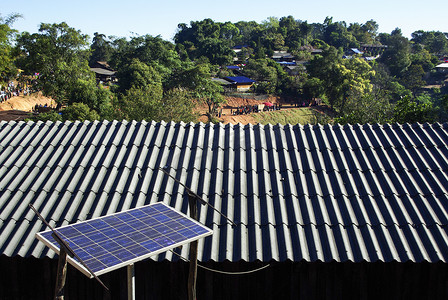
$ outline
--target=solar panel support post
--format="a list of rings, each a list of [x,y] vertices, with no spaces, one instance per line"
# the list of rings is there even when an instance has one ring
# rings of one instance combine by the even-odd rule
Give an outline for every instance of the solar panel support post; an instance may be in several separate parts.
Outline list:
[[[66,279],[67,269],[67,253],[65,249],[62,245],[59,252],[58,265],[56,282],[55,291],[55,299],[58,300],[64,300],[64,292]]]
[[[190,250],[189,248],[190,258],[189,274],[188,283],[188,300],[196,300],[196,290],[197,268],[198,242],[197,240],[190,243]],[[197,204],[198,200],[195,194],[188,192],[189,205],[190,209],[190,217],[198,222]]]
[[[127,266],[127,284],[128,300],[135,300],[135,268],[134,264],[132,264]]]

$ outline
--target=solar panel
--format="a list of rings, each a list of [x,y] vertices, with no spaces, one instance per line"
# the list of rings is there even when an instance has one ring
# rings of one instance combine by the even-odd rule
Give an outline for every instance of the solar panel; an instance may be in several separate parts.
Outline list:
[[[55,230],[69,245],[72,249],[97,276],[116,269],[191,242],[212,234],[212,230],[163,203],[159,202],[138,208],[78,223],[57,228]],[[59,254],[59,245],[52,236],[52,230],[36,233],[37,238]],[[76,258],[68,257],[68,261],[87,276],[92,277],[87,269],[78,262]]]

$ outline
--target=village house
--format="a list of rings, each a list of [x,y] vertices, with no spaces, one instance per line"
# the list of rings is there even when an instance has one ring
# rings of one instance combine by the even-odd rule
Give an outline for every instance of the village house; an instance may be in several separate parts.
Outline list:
[[[249,91],[252,86],[255,82],[255,80],[253,80],[247,77],[243,76],[231,76],[223,78],[231,84],[227,87],[230,87],[235,90],[239,92],[245,92]]]
[[[272,55],[272,59],[277,62],[291,62],[289,63],[295,62],[295,58],[292,54],[287,52],[288,51],[274,51],[274,54]]]
[[[115,82],[116,80],[116,72],[105,62],[98,61],[90,66],[90,70],[95,73],[97,82],[98,83],[104,84],[110,82]]]
[[[448,74],[448,63],[442,63],[436,66],[436,70],[441,73]]]

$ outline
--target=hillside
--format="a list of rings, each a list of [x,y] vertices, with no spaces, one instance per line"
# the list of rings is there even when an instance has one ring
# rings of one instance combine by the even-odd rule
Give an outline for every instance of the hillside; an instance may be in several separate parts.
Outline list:
[[[28,117],[31,112],[36,105],[45,105],[50,106],[55,103],[53,103],[52,99],[44,96],[40,93],[36,93],[29,96],[16,96],[6,101],[0,103],[0,121],[17,121],[22,120]]]
[[[228,97],[227,102],[223,108],[221,117],[217,119],[224,124],[256,124],[260,123],[264,124],[268,122],[275,124],[280,123],[285,123],[285,115],[294,115],[289,123],[300,123],[302,124],[315,121],[313,117],[309,117],[312,112],[309,108],[290,106],[292,105],[277,97],[270,97],[262,101],[258,100],[232,97]],[[44,96],[39,93],[28,96],[20,96],[14,97],[4,102],[0,103],[0,121],[19,121],[29,117],[36,105],[49,106],[55,105],[52,99]],[[236,107],[261,104],[267,101],[276,104],[282,104],[282,110],[271,112],[262,112],[254,114],[236,115],[232,114]],[[201,106],[196,109],[199,115],[198,121],[208,123],[208,117],[206,116],[207,106]],[[325,115],[329,112],[324,112],[324,107],[315,107],[321,114]]]

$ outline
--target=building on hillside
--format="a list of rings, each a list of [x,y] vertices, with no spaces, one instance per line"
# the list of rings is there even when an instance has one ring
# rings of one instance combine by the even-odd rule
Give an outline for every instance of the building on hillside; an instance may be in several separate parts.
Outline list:
[[[252,86],[255,82],[255,80],[253,80],[247,77],[243,76],[235,76],[231,77],[226,77],[223,79],[227,81],[231,84],[228,86],[240,92],[245,92],[249,91]]]
[[[323,50],[321,49],[314,49],[314,48],[310,50],[311,54],[314,55],[322,54],[323,52]]]
[[[226,66],[226,69],[230,71],[236,76],[241,76],[242,67],[239,65],[229,65],[231,66]]]
[[[105,62],[104,62],[99,61],[94,64],[90,66],[90,70],[95,73],[97,82],[98,83],[104,84],[110,82],[114,82],[116,79],[116,72]]]
[[[0,299],[49,299],[53,297],[57,263],[56,254],[35,239],[35,233],[47,229],[27,205],[32,204],[52,226],[58,227],[161,201],[177,210],[188,214],[188,200],[184,187],[164,174],[159,168],[169,166],[173,176],[233,221],[234,226],[213,209],[198,204],[199,222],[214,230],[213,235],[199,241],[197,299],[448,299],[448,124],[325,125],[253,125],[96,121],[92,122],[0,122],[0,268],[5,275],[0,282]],[[188,246],[135,263],[137,299],[186,299],[188,266],[180,257],[189,258]],[[126,267],[100,276],[112,292],[108,295],[98,283],[69,266],[65,291],[67,299],[126,299]],[[224,272],[246,272],[236,276]]]
[[[232,49],[235,53],[235,55],[233,59],[233,63],[236,64],[245,64],[247,60],[250,56],[249,51],[249,46],[247,45],[237,45],[232,48]]]
[[[448,63],[442,63],[436,66],[436,70],[441,73],[447,74],[448,72]]]
[[[345,52],[345,56],[351,56],[356,55],[360,56],[364,54],[365,53],[356,48],[352,48],[350,49]]]
[[[286,51],[274,51],[274,53],[271,58],[275,61],[278,62],[294,62],[295,60],[295,56],[290,53],[289,53]]]
[[[291,76],[295,76],[300,74],[302,72],[300,71],[305,71],[305,63],[308,63],[306,62],[302,61],[298,63],[294,62],[279,62],[279,63],[286,72]]]
[[[377,56],[382,54],[387,47],[387,45],[379,45],[367,44],[363,44],[360,46],[360,50],[367,53],[372,56]]]

